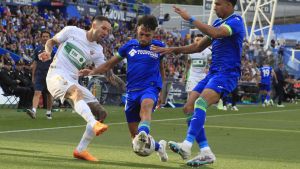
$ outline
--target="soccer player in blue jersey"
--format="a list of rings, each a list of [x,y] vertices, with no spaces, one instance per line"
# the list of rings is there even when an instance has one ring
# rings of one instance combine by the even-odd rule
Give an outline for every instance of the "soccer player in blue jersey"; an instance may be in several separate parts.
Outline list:
[[[126,89],[127,95],[125,109],[126,118],[128,123],[129,130],[134,144],[135,140],[142,151],[144,145],[150,131],[150,127],[151,115],[156,105],[160,104],[160,97],[159,93],[162,87],[164,76],[164,68],[162,62],[162,58],[163,56],[150,50],[151,45],[163,47],[165,46],[163,42],[153,39],[156,29],[158,25],[155,17],[151,15],[145,15],[138,19],[137,26],[137,39],[132,39],[119,48],[117,55],[112,57],[110,60],[93,70],[84,69],[80,71],[81,75],[92,75],[104,73],[112,68],[121,61],[126,58],[127,60],[127,78]],[[161,161],[165,162],[168,158],[166,151],[166,141],[162,140],[155,144],[155,151],[157,151]]]
[[[158,47],[153,47],[152,50],[161,54],[174,53],[184,53],[186,54],[200,52],[212,44],[212,62],[207,76],[194,88],[189,100],[186,104],[184,110],[193,113],[189,126],[185,140],[179,143],[172,141],[169,142],[169,146],[171,150],[179,154],[184,159],[188,159],[191,154],[191,148],[195,140],[198,142],[200,149],[200,154],[187,162],[187,165],[196,167],[206,164],[213,163],[216,159],[208,144],[205,133],[204,125],[208,106],[217,102],[223,96],[225,96],[237,87],[240,70],[242,49],[242,45],[245,33],[244,25],[242,17],[234,13],[234,7],[236,4],[237,0],[215,0],[215,10],[216,14],[219,18],[214,22],[212,26],[205,24],[191,16],[184,10],[175,6],[174,7],[175,12],[179,14],[184,19],[195,25],[198,29],[206,35],[199,43],[194,43],[188,46],[164,48]]]
[[[264,61],[264,62],[263,66],[259,68],[260,74],[260,82],[259,86],[261,98],[262,106],[264,107],[269,105],[273,105],[273,101],[270,99],[271,85],[272,77],[274,77],[276,85],[278,83],[276,75],[274,71],[270,65],[269,67],[268,61]]]

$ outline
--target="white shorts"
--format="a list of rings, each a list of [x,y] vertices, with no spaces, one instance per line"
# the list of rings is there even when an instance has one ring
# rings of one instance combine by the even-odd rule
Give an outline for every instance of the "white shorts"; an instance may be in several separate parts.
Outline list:
[[[186,92],[191,92],[201,80],[205,78],[206,75],[203,75],[205,76],[201,76],[200,78],[190,78],[187,80],[186,87]]]
[[[63,103],[66,98],[65,99],[65,95],[67,91],[71,86],[75,85],[82,91],[83,95],[83,100],[87,103],[94,102],[98,102],[98,101],[94,95],[86,88],[82,86],[78,83],[78,77],[74,76],[73,77],[66,73],[64,73],[68,71],[56,68],[49,68],[49,70],[46,79],[47,86],[48,90],[50,93],[54,98],[55,99],[60,99],[62,103]]]

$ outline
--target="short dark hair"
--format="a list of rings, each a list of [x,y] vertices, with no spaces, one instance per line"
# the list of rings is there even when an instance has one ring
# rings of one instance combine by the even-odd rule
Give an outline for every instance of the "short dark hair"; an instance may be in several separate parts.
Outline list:
[[[152,31],[156,30],[156,29],[158,26],[158,22],[155,16],[151,15],[146,15],[139,17],[139,18],[137,22],[137,26],[141,26],[142,25],[147,29],[154,30]]]
[[[233,5],[233,7],[236,5],[237,1],[238,0],[226,0],[229,2]]]
[[[111,25],[111,23],[110,19],[106,17],[101,15],[99,15],[95,16],[92,20],[93,21],[101,21],[99,22],[103,21],[106,21],[110,23]]]
[[[41,35],[41,38],[44,33],[49,34],[49,37],[51,37],[51,33],[48,31],[42,31],[40,37]]]

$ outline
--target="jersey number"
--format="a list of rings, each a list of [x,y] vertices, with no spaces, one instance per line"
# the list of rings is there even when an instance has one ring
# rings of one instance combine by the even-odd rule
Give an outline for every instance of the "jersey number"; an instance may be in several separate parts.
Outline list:
[[[270,74],[270,70],[268,69],[263,69],[263,75],[264,77],[268,77]]]

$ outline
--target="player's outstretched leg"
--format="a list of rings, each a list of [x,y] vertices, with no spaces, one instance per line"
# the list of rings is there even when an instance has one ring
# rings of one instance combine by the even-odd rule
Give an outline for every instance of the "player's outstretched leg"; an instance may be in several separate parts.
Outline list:
[[[87,148],[89,144],[96,135],[94,131],[92,126],[88,124],[87,123],[86,129],[84,133],[80,142],[76,148],[73,153],[74,158],[83,159],[83,160],[92,161],[98,161],[98,159],[91,155],[87,150]]]

